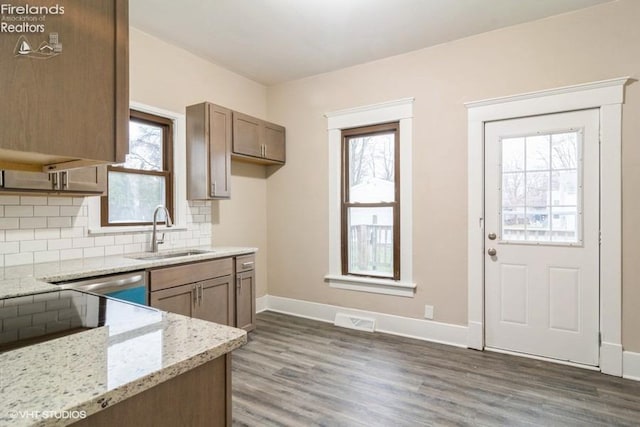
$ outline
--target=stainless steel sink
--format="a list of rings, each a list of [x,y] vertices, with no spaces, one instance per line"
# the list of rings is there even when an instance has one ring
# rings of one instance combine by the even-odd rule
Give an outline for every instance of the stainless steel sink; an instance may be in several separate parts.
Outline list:
[[[189,256],[211,253],[214,251],[208,250],[190,249],[192,250],[186,250],[166,252],[151,253],[153,252],[124,256],[132,259],[143,260],[157,260]]]

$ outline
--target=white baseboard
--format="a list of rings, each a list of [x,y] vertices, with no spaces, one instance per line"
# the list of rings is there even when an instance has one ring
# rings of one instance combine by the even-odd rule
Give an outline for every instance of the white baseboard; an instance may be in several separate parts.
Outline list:
[[[333,323],[337,312],[376,319],[376,331],[411,338],[440,343],[466,348],[468,335],[466,326],[455,325],[419,319],[398,316],[331,305],[269,295],[265,295],[257,300],[265,299],[265,302],[257,303],[257,307],[264,304],[266,310],[329,323]]]
[[[484,328],[482,322],[472,321],[469,322],[467,344],[468,348],[479,350],[483,350],[484,346],[483,337],[483,332]]]
[[[267,310],[268,296],[269,298],[268,294],[258,298],[256,298],[256,313],[259,313]]]
[[[623,356],[622,345],[618,344],[615,344],[603,341],[601,344],[600,353],[600,368],[602,373],[621,377],[623,374]]]
[[[640,381],[640,353],[625,351],[623,353],[623,378]]]

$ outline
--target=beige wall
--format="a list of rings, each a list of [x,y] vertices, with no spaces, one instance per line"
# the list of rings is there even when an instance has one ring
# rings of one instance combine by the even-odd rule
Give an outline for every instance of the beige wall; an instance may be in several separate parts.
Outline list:
[[[640,77],[640,1],[623,0],[577,12],[496,31],[438,46],[268,88],[268,118],[287,127],[287,165],[268,178],[268,192],[269,294],[418,318],[422,317],[425,304],[435,305],[435,320],[463,325],[467,323],[466,215],[467,209],[466,112],[464,102],[623,76]],[[395,99],[415,96],[413,158],[414,208],[413,246],[414,277],[419,287],[414,298],[393,297],[332,289],[322,280],[328,270],[327,141],[325,112]],[[623,225],[624,229],[623,260],[623,344],[626,350],[640,351],[640,261],[640,226],[637,218],[640,207],[640,143],[640,86],[636,83],[627,86],[623,132]]]
[[[262,118],[266,116],[266,88],[262,85],[215,65],[185,51],[132,28],[130,40],[130,56],[131,100],[184,114],[185,106],[204,101],[209,101]],[[218,246],[251,246],[260,248],[257,257],[257,293],[259,297],[266,293],[267,252],[266,215],[266,192],[267,186],[264,167],[234,163],[232,167],[232,199],[212,202],[212,233],[213,243]]]

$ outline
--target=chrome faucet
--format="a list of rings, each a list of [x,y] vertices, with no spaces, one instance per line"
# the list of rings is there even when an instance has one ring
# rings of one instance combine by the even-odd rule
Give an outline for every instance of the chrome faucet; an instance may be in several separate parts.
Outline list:
[[[151,252],[158,252],[158,245],[164,243],[164,233],[162,233],[162,237],[158,240],[157,233],[157,216],[159,211],[164,210],[166,222],[166,227],[169,228],[173,226],[173,225],[168,209],[163,205],[158,205],[155,209],[153,215],[153,224],[151,244]]]

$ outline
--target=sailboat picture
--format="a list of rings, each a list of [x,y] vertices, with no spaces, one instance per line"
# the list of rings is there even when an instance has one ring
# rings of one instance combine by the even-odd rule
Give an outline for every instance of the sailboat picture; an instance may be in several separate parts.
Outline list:
[[[26,55],[30,53],[31,53],[32,50],[30,46],[26,40],[22,40],[22,42],[19,47],[18,52],[21,55]]]

